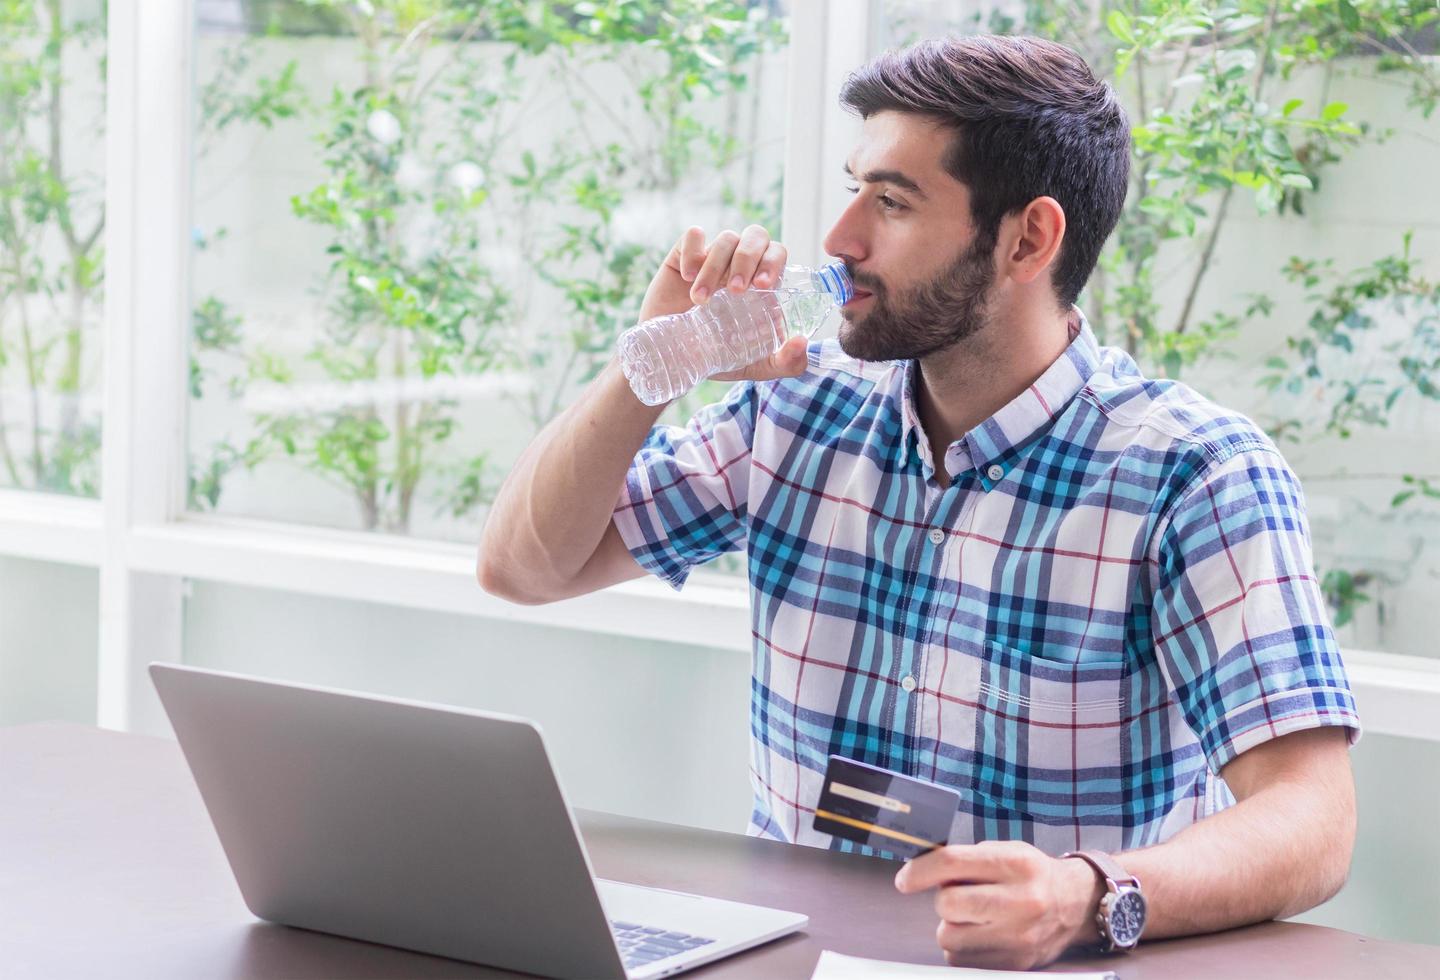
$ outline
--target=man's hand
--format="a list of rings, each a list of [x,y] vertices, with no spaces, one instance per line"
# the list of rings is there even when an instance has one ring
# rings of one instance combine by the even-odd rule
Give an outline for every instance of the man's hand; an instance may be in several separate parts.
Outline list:
[[[936,888],[935,907],[940,920],[936,938],[950,965],[1026,971],[1052,962],[1072,946],[1099,942],[1095,916],[1105,885],[1085,860],[1053,858],[1026,842],[990,841],[971,845],[952,845],[937,849],[906,864],[896,875],[896,887],[905,894]]]
[[[759,225],[750,225],[739,234],[729,230],[721,232],[707,248],[703,228],[689,227],[670,251],[646,291],[640,314],[641,323],[658,316],[680,313],[707,302],[721,288],[739,294],[750,288],[772,289],[781,281],[788,253],[784,246],[771,240],[767,231]],[[761,380],[797,376],[806,370],[806,338],[793,337],[771,356],[739,370],[714,376],[716,381]]]

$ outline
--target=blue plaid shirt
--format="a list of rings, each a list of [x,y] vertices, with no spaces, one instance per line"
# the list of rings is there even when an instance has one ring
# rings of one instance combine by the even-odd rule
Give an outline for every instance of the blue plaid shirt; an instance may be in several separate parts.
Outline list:
[[[1217,773],[1240,752],[1287,732],[1336,724],[1359,738],[1358,716],[1315,577],[1300,485],[1273,443],[1247,418],[1225,411],[1178,382],[1145,379],[1124,351],[1100,347],[1077,309],[1069,348],[1028,390],[949,447],[942,462],[954,483],[942,488],[914,406],[914,363],[862,363],[843,354],[834,340],[810,345],[808,372],[795,379],[737,385],[683,427],[656,426],[631,466],[613,518],[637,562],[679,589],[692,568],[726,552],[747,549],[753,643],[751,778],[755,797],[750,833],[841,850],[867,850],[811,827],[828,754],[835,753],[954,787],[962,795],[950,842],[1020,838],[1050,853],[1089,847],[1114,852],[1154,844],[1234,801]]]

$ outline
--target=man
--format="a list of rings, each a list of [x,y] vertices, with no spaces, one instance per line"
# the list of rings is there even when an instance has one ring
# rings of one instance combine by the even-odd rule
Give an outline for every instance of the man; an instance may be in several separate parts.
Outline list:
[[[1069,49],[1034,39],[982,37],[933,41],[883,56],[848,79],[841,101],[864,118],[861,141],[845,165],[855,196],[823,243],[849,267],[859,292],[845,308],[838,343],[791,340],[685,428],[653,427],[660,410],[638,402],[614,364],[524,454],[504,486],[484,532],[478,572],[485,589],[519,602],[555,601],[651,572],[680,587],[692,567],[729,550],[747,549],[754,635],[752,834],[854,851],[811,827],[827,755],[835,753],[954,787],[962,794],[949,845],[906,864],[895,878],[901,892],[935,889],[939,943],[951,963],[1019,969],[1046,964],[1074,946],[1128,947],[1141,927],[1149,938],[1208,931],[1300,912],[1334,895],[1347,876],[1356,823],[1347,742],[1359,736],[1359,722],[1315,579],[1300,487],[1277,449],[1252,423],[1171,382],[1146,380],[1124,352],[1100,347],[1074,303],[1121,211],[1128,178],[1129,124],[1112,91]],[[641,319],[704,303],[714,291],[774,284],[787,253],[756,226],[706,242],[698,227],[684,233],[647,290]],[[1116,898],[1141,881],[1149,912]]]

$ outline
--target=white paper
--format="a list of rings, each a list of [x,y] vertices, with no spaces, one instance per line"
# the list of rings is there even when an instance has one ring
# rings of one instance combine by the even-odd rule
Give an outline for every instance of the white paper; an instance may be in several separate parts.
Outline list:
[[[960,980],[1027,980],[1040,974],[1027,972],[999,971],[940,965],[936,966],[889,962],[849,956],[825,950],[821,955],[810,980],[938,980],[945,977]],[[1078,973],[1047,973],[1048,976],[1061,976],[1075,980],[1116,980],[1117,974],[1107,971]]]

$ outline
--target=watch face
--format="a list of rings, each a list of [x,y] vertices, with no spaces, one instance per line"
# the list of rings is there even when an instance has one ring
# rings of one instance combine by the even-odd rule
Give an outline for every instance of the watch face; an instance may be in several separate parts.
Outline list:
[[[1110,906],[1109,925],[1111,936],[1117,946],[1129,947],[1137,942],[1145,925],[1146,913],[1145,901],[1139,890],[1126,890],[1117,895]]]

